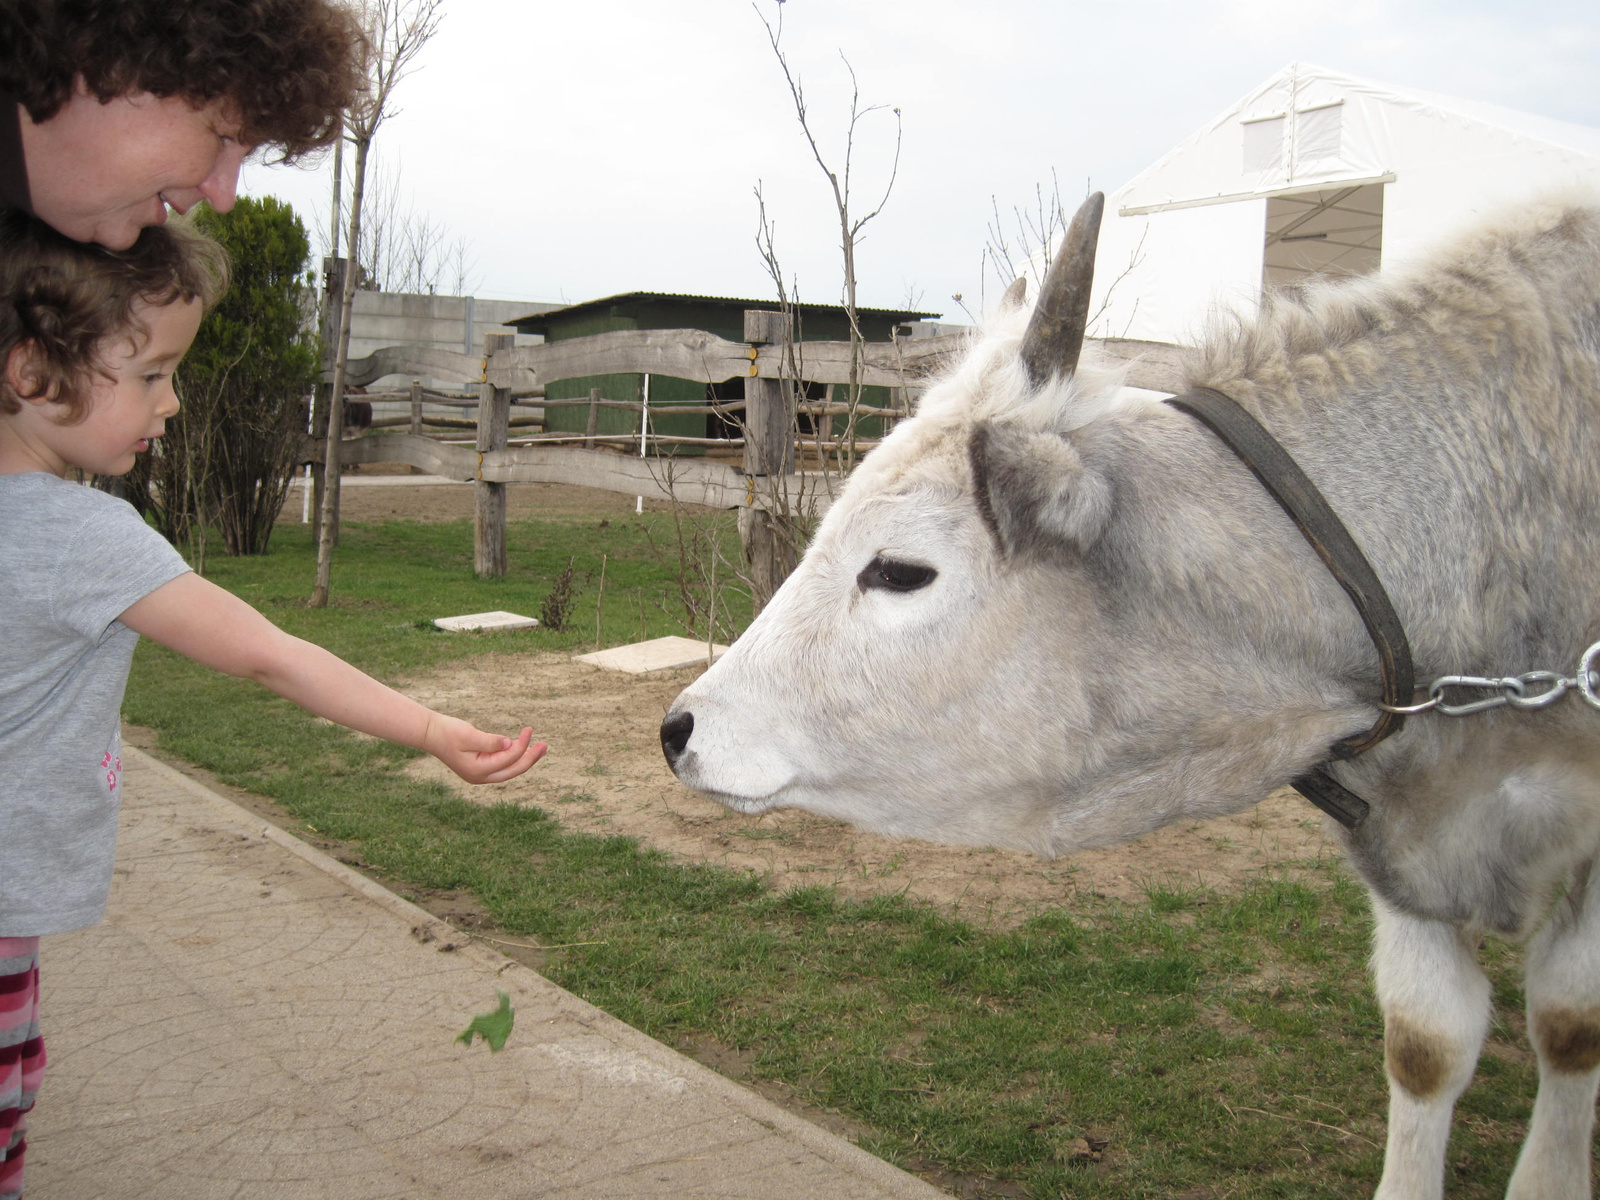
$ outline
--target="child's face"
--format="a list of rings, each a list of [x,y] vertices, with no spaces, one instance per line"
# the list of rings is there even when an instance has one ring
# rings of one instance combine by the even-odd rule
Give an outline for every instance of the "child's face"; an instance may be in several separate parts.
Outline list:
[[[137,454],[148,450],[153,439],[163,435],[166,419],[178,413],[179,403],[173,387],[173,372],[194,339],[203,313],[200,302],[179,300],[164,306],[136,306],[135,318],[148,329],[148,336],[137,340],[119,335],[101,345],[101,371],[94,374],[86,417],[73,424],[60,424],[57,404],[43,400],[28,401],[14,420],[18,441],[34,464],[30,468],[64,476],[70,467],[101,475],[119,476],[132,468]]]

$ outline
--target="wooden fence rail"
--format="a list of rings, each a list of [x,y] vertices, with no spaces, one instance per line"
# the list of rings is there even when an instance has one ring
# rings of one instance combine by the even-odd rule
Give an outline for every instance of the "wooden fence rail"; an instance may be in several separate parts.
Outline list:
[[[478,453],[475,448],[397,432],[381,432],[344,443],[340,458],[346,463],[405,462],[446,478],[495,483],[558,483],[592,487],[651,499],[672,500],[715,508],[772,507],[785,502],[793,509],[824,511],[840,481],[836,473],[795,473],[785,477],[756,479],[730,465],[696,459],[644,458],[570,446],[520,446]]]
[[[731,342],[701,330],[628,330],[529,346],[508,347],[480,357],[434,347],[388,346],[348,364],[347,379],[352,386],[362,386],[385,376],[397,374],[475,380],[515,391],[542,389],[555,380],[614,373],[656,374],[712,384],[734,378],[785,379],[791,374],[784,346]],[[938,371],[967,345],[968,334],[957,333],[931,338],[866,344],[857,381],[864,386],[902,387],[920,382]],[[1129,339],[1088,339],[1104,359],[1128,366],[1128,384],[1163,391],[1180,391],[1183,351],[1177,346]],[[794,344],[794,361],[801,379],[821,383],[850,383],[850,342],[813,341]]]

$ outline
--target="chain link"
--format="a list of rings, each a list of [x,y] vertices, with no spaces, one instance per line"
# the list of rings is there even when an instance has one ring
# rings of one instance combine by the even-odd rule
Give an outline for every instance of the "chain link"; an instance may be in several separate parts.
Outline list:
[[[1600,672],[1597,668],[1600,646],[1599,641],[1585,650],[1574,677],[1565,677],[1554,671],[1531,671],[1520,676],[1496,678],[1456,675],[1439,677],[1428,686],[1428,701],[1408,706],[1377,705],[1385,711],[1406,716],[1431,711],[1448,716],[1464,716],[1503,706],[1524,710],[1541,709],[1563,698],[1569,691],[1577,690],[1586,703],[1600,711]],[[1479,699],[1446,704],[1446,692],[1459,689],[1499,693]]]

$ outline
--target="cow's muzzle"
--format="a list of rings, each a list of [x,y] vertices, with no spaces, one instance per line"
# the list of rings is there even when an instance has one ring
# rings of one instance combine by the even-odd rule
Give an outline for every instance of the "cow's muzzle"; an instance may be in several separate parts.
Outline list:
[[[669,765],[676,771],[678,762],[685,752],[694,728],[694,718],[692,713],[686,709],[668,715],[660,725],[660,739],[664,754]]]

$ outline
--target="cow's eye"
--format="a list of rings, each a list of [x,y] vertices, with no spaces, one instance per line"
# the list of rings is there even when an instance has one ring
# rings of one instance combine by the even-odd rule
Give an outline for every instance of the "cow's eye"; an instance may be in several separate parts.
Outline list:
[[[933,567],[877,556],[858,574],[857,583],[863,589],[880,589],[899,592],[910,592],[926,586],[936,577],[937,572]]]

